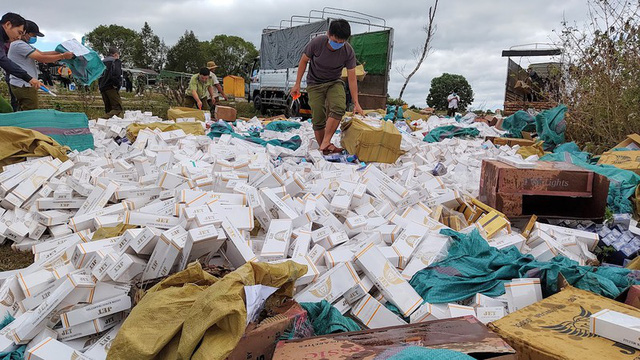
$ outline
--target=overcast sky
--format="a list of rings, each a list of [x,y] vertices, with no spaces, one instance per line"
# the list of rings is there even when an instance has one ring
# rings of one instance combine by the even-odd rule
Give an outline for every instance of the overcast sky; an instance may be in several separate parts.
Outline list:
[[[39,40],[37,47],[48,51],[63,40],[77,38],[99,25],[117,24],[137,30],[147,21],[155,32],[169,45],[173,45],[186,30],[192,30],[200,40],[208,40],[218,34],[237,35],[259,46],[261,30],[269,25],[279,25],[281,19],[288,19],[293,15],[308,15],[310,10],[325,7],[342,7],[384,18],[395,31],[393,61],[389,92],[392,97],[397,97],[404,80],[395,70],[405,65],[407,74],[416,65],[412,50],[424,43],[425,35],[422,29],[426,22],[428,10],[433,1],[413,0],[389,1],[373,0],[327,1],[323,2],[299,0],[199,0],[177,1],[159,0],[109,1],[61,0],[53,2],[38,1],[14,2],[3,10],[16,12],[38,23],[46,37]],[[553,1],[549,0],[441,0],[436,16],[437,32],[432,44],[433,51],[408,85],[404,98],[410,105],[425,106],[431,79],[445,72],[463,75],[468,79],[475,93],[474,108],[502,108],[507,59],[501,57],[501,51],[516,45],[555,41],[554,29],[560,29],[563,17],[569,20],[582,22],[587,16],[586,0]],[[535,58],[513,59],[525,67],[531,62],[537,62]]]

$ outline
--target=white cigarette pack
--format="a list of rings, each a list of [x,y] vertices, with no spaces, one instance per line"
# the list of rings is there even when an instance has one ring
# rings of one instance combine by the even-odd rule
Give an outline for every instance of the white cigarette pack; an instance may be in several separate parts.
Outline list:
[[[480,307],[476,308],[476,318],[486,325],[490,322],[496,321],[506,316],[506,311],[504,307],[500,306],[496,307]]]
[[[166,216],[126,211],[124,218],[124,224],[129,225],[133,225],[149,227],[155,227],[161,229],[169,229],[179,224],[181,219],[171,216]]]
[[[118,188],[118,184],[110,181],[107,186],[99,184],[94,189],[75,215],[76,216],[80,216],[97,210],[102,208],[106,205],[108,201]]]
[[[476,316],[476,313],[474,308],[469,306],[465,306],[457,304],[448,304],[448,308],[450,313],[450,316],[453,318],[467,316]]]
[[[589,323],[589,329],[591,333],[635,348],[640,350],[640,318],[632,316],[622,313],[607,309],[605,309],[595,314],[591,315]]]
[[[287,219],[277,219],[272,220],[265,239],[265,241],[260,257],[266,260],[273,260],[284,259],[287,254],[292,231],[292,221]]]
[[[85,201],[84,199],[68,199],[62,200],[51,198],[40,198],[36,200],[36,206],[38,210],[48,210],[71,209],[79,209]]]
[[[354,258],[354,254],[352,250],[346,247],[340,247],[335,249],[331,250],[325,252],[324,256],[327,267],[332,268],[339,264],[349,262],[353,262]]]
[[[296,219],[299,215],[292,209],[281,200],[272,189],[266,188],[260,189],[266,207],[266,211],[268,215],[275,219]]]
[[[294,249],[291,257],[293,258],[307,256],[310,250],[311,240],[311,232],[308,230],[300,230],[297,237],[295,241]],[[294,233],[295,235],[295,230]]]
[[[92,304],[60,314],[63,326],[63,327],[67,328],[86,322],[127,310],[131,308],[131,298],[127,295],[121,295],[116,297]]]
[[[437,304],[423,303],[410,317],[410,324],[424,322],[435,320],[451,318],[448,305],[446,304]]]
[[[53,337],[49,337],[34,346],[25,354],[25,360],[54,360],[63,359],[86,360],[93,360],[74,348],[68,346],[59,341],[52,338]]]
[[[351,309],[351,314],[359,320],[364,325],[368,328],[371,329],[381,328],[393,326],[406,325],[406,323],[400,318],[389,310],[372,296],[367,294]]]
[[[374,286],[373,282],[366,276],[364,276],[359,283],[348,291],[343,295],[345,299],[348,303],[353,305],[362,298],[369,293]]]
[[[408,224],[395,242],[391,245],[396,252],[402,257],[399,260],[400,264],[399,268],[403,269],[407,264],[429,230],[428,228],[413,222],[409,222]]]
[[[508,311],[511,313],[542,300],[542,292],[540,283],[540,279],[535,278],[529,279],[522,278],[520,279],[515,279],[511,282],[504,285],[508,302]]]
[[[156,229],[151,227],[146,227],[135,239],[130,245],[132,250],[139,255],[151,255],[161,234],[161,230]]]
[[[63,224],[67,222],[71,218],[72,214],[66,212],[55,210],[51,210],[47,211],[41,211],[34,214],[34,219],[43,225],[48,226]]]
[[[365,242],[357,248],[355,257],[356,262],[368,277],[373,281],[376,286],[384,295],[386,299],[396,305],[405,317],[410,315],[414,311],[423,303],[423,300],[386,258],[374,244]]]
[[[421,243],[410,261],[402,272],[402,276],[406,279],[410,279],[419,271],[427,267],[438,260],[446,256],[450,245],[450,241],[449,237],[433,232],[429,232]]]
[[[344,263],[335,267],[324,274],[315,282],[293,297],[298,302],[318,302],[324,300],[332,303],[361,281],[351,263]]]
[[[83,354],[93,360],[104,360],[107,358],[107,354],[121,326],[121,323],[117,323],[112,329],[107,332],[95,343],[90,346]]]
[[[11,336],[17,344],[26,343],[38,334],[47,318],[58,305],[77,288],[85,288],[92,289],[96,286],[90,276],[75,274],[71,274],[52,292],[50,296],[45,299],[33,312],[21,315],[26,317],[25,321],[19,326],[11,332]]]
[[[146,261],[134,255],[126,254],[122,254],[118,260],[114,264],[111,268],[107,270],[107,273],[112,280],[119,282],[129,282],[142,273],[146,265]]]
[[[222,223],[222,227],[230,240],[227,244],[227,250],[226,254],[234,267],[239,267],[248,262],[257,261],[258,258],[253,251],[245,239],[240,233],[226,218]]]
[[[325,249],[321,246],[317,244],[312,247],[308,254],[308,257],[311,258],[315,265],[325,265],[325,257],[326,249]]]
[[[66,328],[60,328],[56,330],[57,338],[61,341],[65,341],[96,334],[109,329],[124,321],[124,313],[120,312],[112,315],[106,316]]]

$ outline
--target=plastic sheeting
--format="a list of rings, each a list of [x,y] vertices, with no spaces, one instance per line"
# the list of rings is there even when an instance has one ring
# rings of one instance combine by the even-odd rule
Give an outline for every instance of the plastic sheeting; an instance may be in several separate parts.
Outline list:
[[[532,115],[525,111],[521,110],[506,118],[505,118],[502,124],[502,128],[509,132],[503,136],[505,137],[514,138],[523,138],[522,131],[529,132],[533,132],[536,128],[536,124],[535,119]]]
[[[463,300],[480,293],[492,297],[500,296],[505,293],[504,283],[516,278],[537,277],[541,279],[544,295],[548,296],[557,292],[557,276],[561,273],[572,286],[614,299],[636,282],[630,275],[630,270],[621,268],[581,266],[576,262],[562,256],[557,256],[549,262],[538,262],[530,255],[523,255],[513,246],[500,250],[490,246],[477,230],[467,235],[450,230],[441,230],[441,234],[449,236],[454,240],[446,258],[422,270],[414,275],[410,282],[417,292],[429,303],[447,303]]]
[[[358,63],[363,64],[367,73],[375,75],[385,75],[388,68],[390,34],[390,30],[385,30],[381,31],[378,31],[352,35],[349,41],[355,52]]]
[[[49,136],[61,145],[66,146],[73,150],[81,151],[94,148],[94,138],[90,131],[86,114],[82,113],[61,112],[49,109],[41,109],[37,110],[23,111],[7,114],[0,114],[0,126],[13,126],[37,131],[45,135]]]
[[[0,143],[3,144],[0,148],[0,168],[6,165],[17,163],[32,157],[36,157],[51,156],[64,161],[68,160],[67,153],[69,148],[62,146],[50,137],[33,130],[7,126],[5,127],[0,127]]]
[[[553,150],[557,146],[563,144],[565,141],[565,136],[566,126],[565,115],[568,108],[564,105],[560,105],[552,109],[545,110],[538,114],[535,119],[536,129],[540,140],[544,142],[543,146],[545,151]]]
[[[268,140],[261,139],[260,137],[254,136],[245,136],[238,134],[227,124],[223,122],[219,122],[211,124],[211,131],[206,135],[212,138],[217,138],[224,134],[228,134],[236,138],[244,140],[264,146],[270,145],[282,147],[295,151],[301,146],[302,140],[299,135],[295,135],[287,140],[274,139]]]
[[[106,68],[98,54],[94,51],[88,48],[88,53],[81,55],[76,55],[73,59],[60,61],[68,66],[71,70],[75,82],[82,85],[90,85],[101,76]],[[55,50],[58,52],[64,52],[73,50],[66,49],[63,44],[59,44]]]
[[[478,137],[480,134],[479,130],[475,128],[464,128],[453,125],[449,125],[436,128],[432,130],[424,137],[423,141],[430,143],[439,142],[447,138],[460,137]]]
[[[358,331],[362,330],[356,322],[350,318],[343,316],[338,310],[325,300],[315,303],[301,303],[300,305],[307,311],[309,319],[311,322],[316,336],[346,332]]]
[[[262,35],[260,54],[260,66],[261,70],[274,70],[292,68],[297,67],[304,49],[310,40],[315,36],[325,34],[329,27],[329,20],[325,20],[316,22],[279,30],[266,30]]]
[[[172,275],[148,290],[123,324],[109,351],[107,359],[111,360],[122,359],[168,359],[223,360],[233,351],[244,333],[247,325],[247,309],[245,303],[245,286],[260,285],[275,287],[280,289],[272,296],[274,302],[293,296],[295,280],[306,272],[306,267],[291,261],[279,264],[248,263],[222,278],[218,279],[203,271],[199,263],[192,263],[183,271]]]
[[[286,132],[292,129],[298,129],[301,127],[301,123],[297,122],[281,120],[279,121],[273,121],[267,124],[264,128],[267,130],[275,131],[280,132]]]

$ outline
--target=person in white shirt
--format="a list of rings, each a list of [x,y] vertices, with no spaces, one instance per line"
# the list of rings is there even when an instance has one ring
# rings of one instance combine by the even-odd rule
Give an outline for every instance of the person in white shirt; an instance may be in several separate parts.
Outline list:
[[[448,97],[447,99],[448,103],[448,111],[447,115],[450,117],[454,117],[457,110],[460,99],[460,98],[457,94],[457,90],[454,90]]]

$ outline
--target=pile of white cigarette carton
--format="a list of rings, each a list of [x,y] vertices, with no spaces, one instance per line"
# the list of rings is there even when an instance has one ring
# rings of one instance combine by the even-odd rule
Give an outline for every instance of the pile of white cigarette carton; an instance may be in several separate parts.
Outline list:
[[[44,157],[5,167],[0,176],[0,238],[18,250],[34,253],[34,264],[24,269],[0,273],[0,309],[16,319],[0,333],[0,351],[8,351],[26,343],[30,359],[54,359],[63,354],[75,354],[75,358],[102,360],[132,305],[128,293],[133,283],[160,278],[183,269],[192,261],[238,267],[253,261],[279,262],[290,260],[307,266],[307,273],[297,280],[296,301],[305,302],[326,300],[371,328],[400,324],[472,314],[486,323],[541,298],[539,281],[515,280],[505,296],[494,300],[478,294],[470,305],[425,303],[408,282],[415,273],[446,256],[451,240],[438,232],[447,226],[440,222],[443,211],[453,213],[478,189],[481,159],[515,155],[514,148],[495,148],[480,140],[447,140],[438,144],[425,144],[415,135],[405,139],[409,150],[395,165],[328,163],[319,151],[308,148],[314,133],[306,122],[299,132],[306,134],[305,160],[294,156],[273,159],[268,148],[225,135],[216,140],[175,131],[141,130],[134,144],[118,144],[112,139],[125,136],[127,124],[160,121],[149,114],[136,112],[119,119],[91,121],[91,128],[96,140],[96,149],[71,153],[68,162]],[[492,238],[490,244],[529,246],[538,259],[546,259],[557,252],[580,259],[587,258],[595,240],[591,235],[538,225],[535,235],[529,240],[502,226]],[[120,236],[91,241],[97,229],[121,224],[136,226]],[[430,173],[439,162],[449,170],[445,176],[435,176]],[[387,301],[397,307],[404,318],[398,317],[384,306]],[[463,231],[479,228],[471,222]]]

